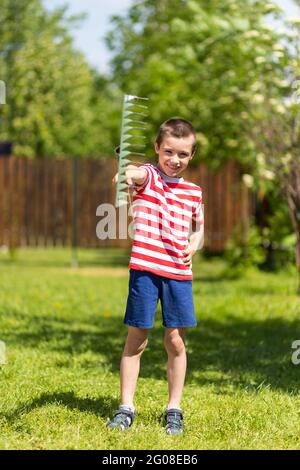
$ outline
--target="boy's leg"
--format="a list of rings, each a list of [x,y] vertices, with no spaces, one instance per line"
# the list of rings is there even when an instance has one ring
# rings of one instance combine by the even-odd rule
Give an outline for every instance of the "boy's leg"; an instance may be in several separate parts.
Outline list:
[[[169,393],[169,398],[168,409],[180,409],[180,403],[184,385],[187,362],[185,345],[184,340],[186,328],[166,328],[164,342],[168,356],[167,369],[167,373]]]
[[[133,401],[140,368],[140,359],[143,352],[147,345],[148,341],[147,337],[148,335],[148,329],[143,329],[131,326],[128,326],[128,334],[121,360],[120,369],[120,379],[121,405],[134,408]]]

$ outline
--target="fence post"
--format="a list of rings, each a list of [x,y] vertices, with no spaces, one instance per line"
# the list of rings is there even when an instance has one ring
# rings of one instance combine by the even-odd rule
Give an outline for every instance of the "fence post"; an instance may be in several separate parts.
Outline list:
[[[78,267],[79,263],[78,262],[78,254],[77,250],[78,244],[78,189],[79,161],[77,157],[73,157],[73,167],[72,190],[72,252],[71,267]]]

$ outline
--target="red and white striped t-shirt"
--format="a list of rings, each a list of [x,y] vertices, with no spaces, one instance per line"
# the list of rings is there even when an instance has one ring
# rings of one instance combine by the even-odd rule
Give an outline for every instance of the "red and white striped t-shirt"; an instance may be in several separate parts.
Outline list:
[[[185,181],[182,177],[178,178],[172,178],[167,176],[156,167],[151,164],[146,164],[141,167],[146,169],[148,175],[143,185],[134,189],[132,207],[134,240],[129,264],[129,268],[146,271],[169,278],[181,280],[192,280],[192,270],[184,264],[182,251],[188,247],[192,220],[199,226],[204,222],[202,207],[202,191],[200,187],[190,182]]]

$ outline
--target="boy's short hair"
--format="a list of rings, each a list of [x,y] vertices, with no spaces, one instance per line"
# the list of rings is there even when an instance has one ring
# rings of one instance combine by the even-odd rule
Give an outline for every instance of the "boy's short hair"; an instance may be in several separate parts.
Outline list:
[[[161,124],[158,134],[155,141],[159,148],[164,138],[164,137],[171,136],[179,138],[186,137],[193,135],[194,137],[194,143],[192,146],[192,156],[196,149],[196,132],[191,123],[184,119],[178,117],[174,117],[167,120]]]

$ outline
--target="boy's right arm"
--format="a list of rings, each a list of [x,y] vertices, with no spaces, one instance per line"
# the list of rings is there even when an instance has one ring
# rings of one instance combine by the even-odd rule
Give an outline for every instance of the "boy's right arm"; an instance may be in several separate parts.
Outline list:
[[[125,172],[126,176],[126,184],[129,186],[137,185],[138,186],[143,185],[147,177],[147,172],[145,168],[138,167],[134,165],[128,165]],[[116,184],[118,180],[118,173],[114,176],[113,181],[113,183]]]

